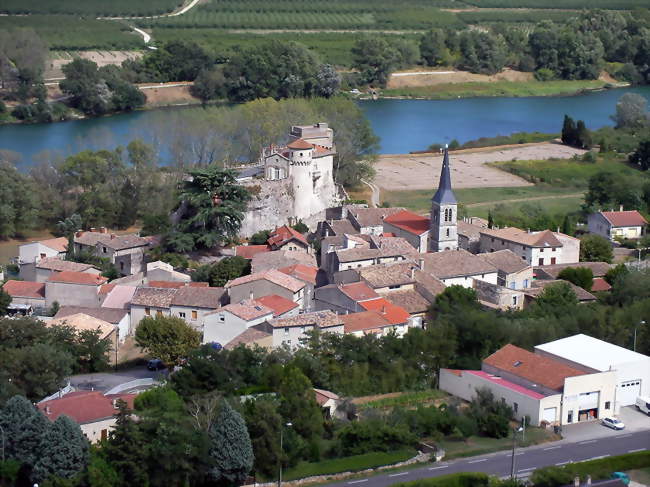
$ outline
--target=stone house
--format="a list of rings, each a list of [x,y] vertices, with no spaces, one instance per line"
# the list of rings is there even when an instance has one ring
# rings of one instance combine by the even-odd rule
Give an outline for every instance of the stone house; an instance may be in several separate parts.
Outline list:
[[[156,261],[146,263],[146,277],[148,281],[163,281],[186,282],[191,282],[191,277],[187,274],[180,272],[174,270],[172,265],[161,261]]]
[[[268,333],[272,333],[272,346],[275,348],[285,345],[289,347],[295,347],[300,346],[300,340],[306,336],[305,333],[316,328],[323,332],[344,334],[344,325],[341,317],[330,311],[315,311],[317,312],[306,313],[287,318],[280,318],[269,320],[263,325]]]
[[[17,309],[23,306],[31,307],[33,309],[42,309],[46,307],[45,290],[45,283],[27,281],[7,280],[1,288],[12,297],[11,305]]]
[[[64,260],[58,257],[46,257],[31,263],[25,263],[20,266],[20,276],[22,280],[41,282],[46,282],[53,273],[66,271],[79,272],[84,272],[95,275],[100,275],[102,271],[90,264],[80,263]]]
[[[100,307],[102,299],[100,292],[100,287],[109,280],[101,275],[96,275],[84,272],[64,271],[52,274],[45,283],[46,307],[51,307],[55,301],[62,305],[93,307]]]
[[[510,288],[494,284],[479,280],[474,280],[473,287],[476,292],[478,301],[486,308],[491,309],[499,309],[504,311],[511,310],[518,310],[523,309],[526,303],[525,289],[520,289]]]
[[[300,264],[296,264],[278,269],[279,271],[305,283],[305,310],[310,311],[314,310],[314,301],[315,297],[314,290],[318,284],[319,274],[319,269],[315,266]]]
[[[36,405],[46,417],[52,422],[62,415],[66,415],[79,424],[82,432],[91,443],[97,443],[108,438],[109,431],[115,427],[117,407],[116,401],[120,399],[126,402],[128,407],[132,409],[136,394],[105,395],[99,391],[75,391],[56,399],[41,402]]]
[[[210,312],[205,315],[204,320],[203,343],[218,343],[225,346],[248,329],[272,319],[274,315],[274,311],[257,301],[245,300],[239,303],[232,303]]]
[[[180,287],[176,292],[170,304],[170,314],[181,318],[198,331],[203,333],[204,325],[204,321],[207,314],[219,308],[224,302],[225,296],[225,292],[224,288],[218,287]]]
[[[279,227],[270,234],[267,242],[269,247],[272,251],[284,249],[296,251],[301,250],[309,253],[310,246],[306,238],[299,232],[287,225],[283,226]]]
[[[420,254],[420,270],[435,277],[442,282],[445,286],[456,285],[472,288],[474,280],[482,280],[496,285],[498,272],[496,267],[477,256],[462,249],[458,249],[424,254]]]
[[[305,307],[305,292],[306,284],[302,281],[275,269],[271,269],[266,271],[252,274],[229,281],[225,286],[228,292],[230,298],[230,302],[237,303],[247,299],[254,299],[273,294],[278,295],[297,303],[303,310]]]
[[[533,280],[533,267],[528,264],[509,249],[488,253],[478,254],[478,257],[482,259],[496,267],[498,271],[497,284],[510,289],[521,289],[530,287]]]
[[[343,314],[360,312],[364,310],[360,303],[371,300],[379,299],[380,297],[377,293],[364,282],[356,282],[345,284],[331,284],[320,287],[315,290],[315,300],[314,304],[316,310],[331,310],[337,313]]]
[[[390,215],[383,219],[383,235],[388,236],[401,237],[407,241],[419,252],[427,252],[429,244],[428,239],[430,223],[430,219],[414,213],[410,211],[405,210]]]
[[[638,211],[634,210],[623,211],[622,206],[620,211],[601,211],[588,215],[588,229],[590,233],[600,235],[610,240],[621,239],[636,239],[640,238],[644,235],[646,226],[648,222]]]
[[[95,231],[79,231],[75,234],[74,243],[76,252],[89,252],[96,256],[108,259],[116,268],[122,276],[132,275],[141,272],[145,270],[145,259],[144,255],[145,251],[151,244],[151,240],[137,235],[117,235],[113,233],[109,233],[105,227],[101,227],[99,232]]]
[[[475,254],[480,252],[480,231],[488,227],[488,221],[481,218],[475,217],[470,217],[457,221],[458,247]]]
[[[580,241],[570,236],[548,230],[537,232],[528,232],[512,227],[508,227],[500,229],[485,229],[480,231],[480,252],[493,252],[500,250],[509,249],[524,260],[530,265],[537,266],[578,262],[579,260]]]
[[[350,208],[347,212],[347,218],[358,233],[372,235],[382,235],[384,232],[384,219],[396,213],[402,212],[406,209],[399,206],[395,208]]]
[[[49,257],[64,258],[67,250],[68,240],[64,237],[43,240],[27,243],[19,246],[18,264],[22,266],[24,264],[32,264],[38,261]]]
[[[146,317],[167,316],[171,315],[170,307],[177,290],[173,288],[164,288],[138,287],[135,292],[132,299],[130,308],[132,328],[134,332],[141,320]]]
[[[128,335],[132,333],[130,325],[130,315],[127,309],[105,308],[106,307],[96,308],[92,308],[76,306],[62,306],[58,311],[54,317],[55,320],[66,318],[75,315],[81,314],[92,317],[107,323],[118,329],[119,338],[120,344],[124,341]]]

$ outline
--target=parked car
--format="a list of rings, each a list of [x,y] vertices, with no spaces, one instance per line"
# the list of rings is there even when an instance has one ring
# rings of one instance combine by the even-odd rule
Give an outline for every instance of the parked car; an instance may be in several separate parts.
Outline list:
[[[147,365],[147,369],[153,371],[161,370],[166,368],[162,361],[159,359],[153,359],[148,361]]]
[[[650,397],[646,397],[638,396],[635,403],[637,410],[638,410],[650,416]]]
[[[624,423],[618,419],[613,417],[606,417],[601,420],[602,424],[610,428],[617,430],[623,430],[625,427]]]

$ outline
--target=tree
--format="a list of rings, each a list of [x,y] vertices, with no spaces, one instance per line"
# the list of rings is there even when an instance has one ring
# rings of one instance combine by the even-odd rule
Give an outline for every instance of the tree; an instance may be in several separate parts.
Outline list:
[[[604,262],[611,263],[613,256],[612,246],[608,239],[596,234],[588,234],[580,238],[580,261],[587,262]]]
[[[264,245],[266,244],[268,239],[271,232],[272,231],[266,230],[260,230],[252,235],[249,240],[250,245]]]
[[[256,473],[261,473],[268,477],[272,477],[282,459],[283,453],[279,447],[280,428],[284,422],[277,410],[277,405],[275,401],[262,398],[246,401],[244,408],[244,413],[248,431],[250,437],[254,455],[254,469]]]
[[[438,66],[450,64],[450,52],[446,45],[446,35],[442,29],[432,29],[421,36],[419,45],[421,55],[427,66]]]
[[[592,145],[591,136],[583,120],[578,120],[576,127],[576,138],[575,145],[583,149],[590,149]]]
[[[222,98],[226,96],[226,85],[227,81],[224,75],[223,69],[220,67],[216,67],[209,70],[205,69],[200,72],[194,82],[190,89],[190,93],[204,102],[218,98]]]
[[[636,150],[630,155],[628,159],[630,163],[635,165],[639,167],[642,171],[647,171],[650,167],[650,140],[640,142]]]
[[[145,317],[139,324],[135,334],[136,344],[152,356],[158,358],[168,365],[174,365],[179,364],[181,359],[187,356],[190,351],[200,345],[200,333],[195,330],[181,318],[168,316],[156,316],[155,318]]]
[[[577,298],[574,292],[568,283],[562,282],[547,285],[536,299],[535,304],[537,309],[542,310],[557,311],[577,304]]]
[[[67,238],[68,242],[66,253],[66,260],[74,260],[75,251],[74,244],[74,237],[76,232],[82,228],[82,220],[79,214],[75,213],[69,217],[59,221],[56,226],[59,233],[63,236]]]
[[[144,459],[147,444],[147,440],[142,434],[137,423],[133,419],[126,403],[121,399],[117,401],[118,411],[115,417],[116,421],[114,428],[110,430],[108,441],[102,445],[102,453],[121,478],[118,487],[128,487],[134,485],[144,486],[148,485],[148,476]]]
[[[565,280],[570,282],[588,291],[590,291],[593,284],[593,273],[591,269],[587,267],[580,267],[568,267],[563,269],[558,275],[558,279]]]
[[[502,438],[507,437],[510,431],[509,421],[513,414],[512,408],[503,401],[497,400],[491,390],[486,388],[481,388],[476,390],[475,395],[470,403],[469,412],[470,416],[476,419],[480,433],[493,438]]]
[[[16,395],[9,399],[5,405],[0,411],[0,425],[4,433],[4,447],[6,457],[16,459],[22,463],[26,462],[33,466],[34,459],[38,456],[41,437],[47,428],[36,418],[40,416],[44,419],[46,427],[48,422],[43,416],[32,404],[28,399],[20,395]]]
[[[614,267],[608,270],[604,277],[605,281],[612,286],[623,276],[629,273],[628,267],[623,264],[619,264]]]
[[[34,478],[38,481],[43,481],[53,476],[69,479],[84,471],[88,463],[89,451],[89,445],[78,424],[66,415],[60,415],[54,422],[51,427],[42,438],[40,455],[34,467]]]
[[[240,414],[233,409],[226,400],[223,399],[219,416],[209,432],[210,442],[209,456],[214,463],[210,473],[211,477],[221,484],[228,486],[238,486],[242,485],[253,466],[254,459],[251,441],[244,421]]]
[[[194,247],[211,248],[228,237],[236,236],[241,226],[250,196],[248,190],[237,183],[234,171],[221,169],[216,164],[205,168],[196,169],[189,171],[190,178],[184,182],[179,195],[179,203],[181,211],[181,216],[176,226],[176,230],[192,240]]]
[[[479,307],[477,295],[475,290],[459,285],[452,285],[445,288],[445,290],[437,296],[435,301],[431,308],[434,315],[454,313],[464,309],[476,309]]]
[[[12,297],[6,292],[1,288],[0,289],[0,316],[2,316],[6,315],[8,308],[12,301]]]
[[[209,282],[211,287],[223,287],[229,281],[250,273],[251,269],[251,265],[250,261],[240,256],[227,257],[216,263],[212,264],[207,264],[199,267],[192,275],[192,280],[199,282]]]
[[[0,239],[6,239],[22,235],[29,230],[37,228],[39,221],[39,194],[38,190],[30,179],[19,172],[15,166],[9,162],[3,162],[0,157],[0,192]]]
[[[505,43],[502,37],[489,32],[485,32],[476,30],[465,30],[460,35],[460,49],[462,57],[460,63],[461,68],[466,69],[474,73],[489,74],[495,74],[501,71],[505,65],[507,56]]]
[[[301,220],[299,220],[296,224],[292,225],[292,228],[298,232],[302,234],[309,232],[309,227]]]
[[[399,52],[389,44],[385,39],[378,37],[363,37],[356,41],[352,49],[353,59],[353,67],[359,71],[362,82],[373,85],[377,85],[381,87],[385,86],[391,72],[399,63]]]
[[[315,399],[315,394],[311,383],[307,377],[296,367],[289,366],[284,369],[282,381],[279,386],[280,404],[280,411],[285,421],[292,422],[293,429],[305,439],[311,439],[316,437],[320,437],[323,431],[323,417],[320,408]]]
[[[326,98],[330,98],[338,93],[341,85],[341,76],[332,64],[323,64],[320,65],[316,76],[318,83],[317,94]]]
[[[573,221],[571,217],[567,214],[564,218],[562,223],[562,227],[561,231],[566,235],[573,235],[575,230]]]
[[[648,122],[647,101],[643,96],[635,93],[626,93],[618,100],[616,107],[616,113],[612,118],[616,123],[616,128],[636,128],[646,126]]]

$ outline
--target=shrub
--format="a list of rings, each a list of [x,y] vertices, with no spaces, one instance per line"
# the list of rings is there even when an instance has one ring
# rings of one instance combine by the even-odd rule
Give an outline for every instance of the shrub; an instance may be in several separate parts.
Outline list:
[[[356,455],[369,452],[397,450],[406,446],[414,446],[417,440],[415,436],[404,427],[393,427],[386,424],[379,420],[368,420],[351,423],[343,427],[338,433],[337,438],[339,442],[340,453],[345,456],[350,455]]]
[[[551,69],[545,68],[541,68],[534,72],[535,79],[539,81],[550,81],[555,79],[555,74]]]
[[[393,487],[487,487],[489,484],[489,478],[487,474],[483,473],[472,473],[467,472],[455,474],[445,475],[440,477],[423,479],[397,484]]]

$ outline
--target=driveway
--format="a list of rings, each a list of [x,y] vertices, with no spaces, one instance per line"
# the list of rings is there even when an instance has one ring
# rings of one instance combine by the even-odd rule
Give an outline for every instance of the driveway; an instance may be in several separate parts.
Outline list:
[[[650,417],[636,410],[635,406],[629,406],[621,408],[618,418],[625,424],[625,429],[620,432],[604,426],[598,421],[593,421],[573,424],[563,426],[562,434],[563,438],[562,442],[578,442],[623,435],[650,429]]]
[[[108,372],[103,373],[85,374],[73,376],[69,378],[71,385],[78,390],[90,390],[107,391],[117,386],[133,380],[147,378],[155,379],[160,377],[164,371],[150,371],[144,366],[112,373]]]

